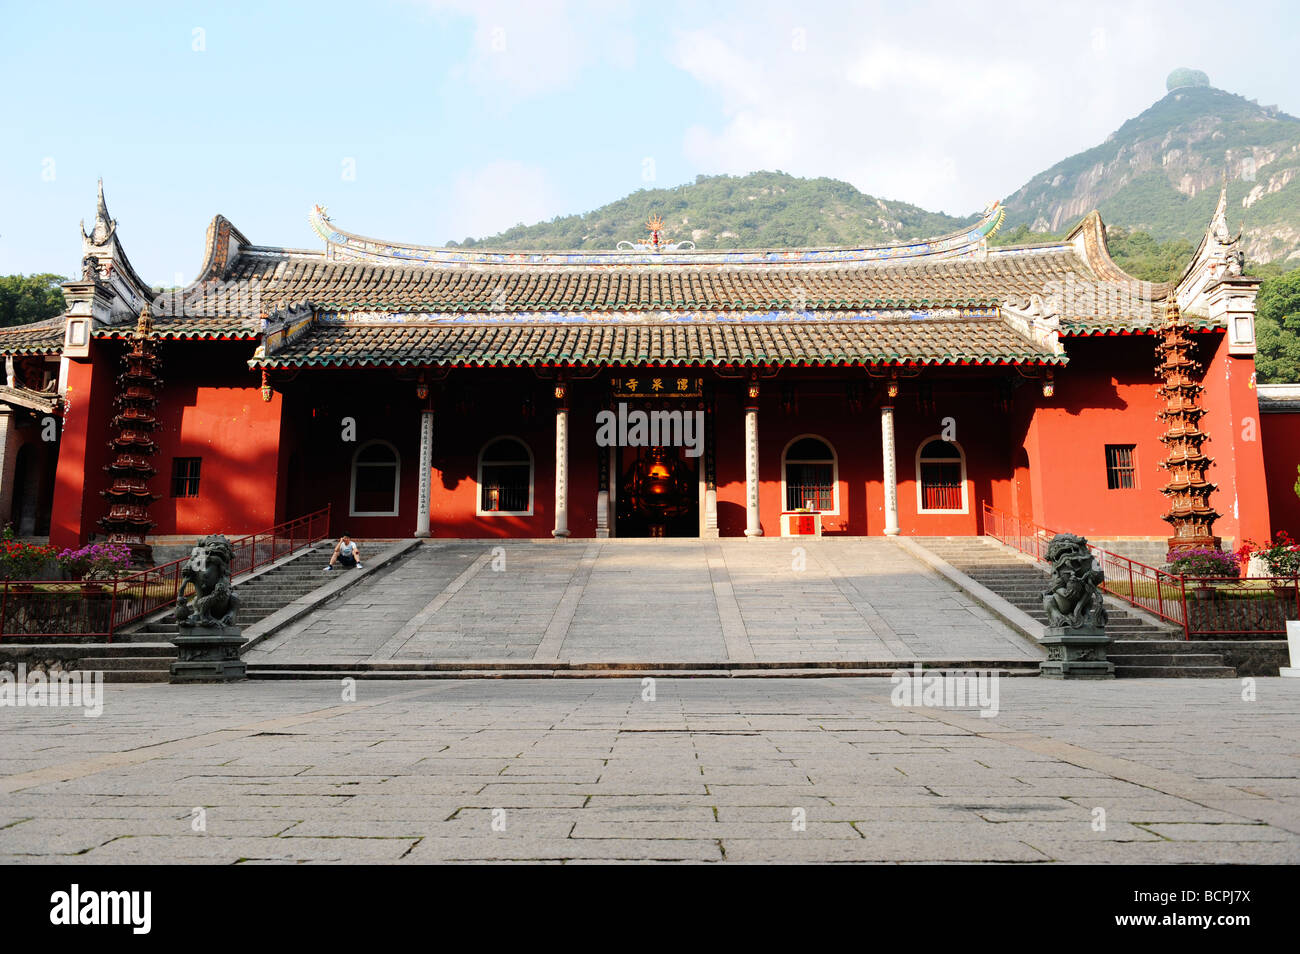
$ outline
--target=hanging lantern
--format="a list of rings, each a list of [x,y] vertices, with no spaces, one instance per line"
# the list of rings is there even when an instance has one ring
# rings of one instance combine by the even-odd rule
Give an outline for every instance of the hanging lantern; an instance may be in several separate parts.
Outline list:
[[[1046,374],[1046,377],[1042,386],[1042,394],[1044,398],[1051,398],[1054,394],[1054,379],[1053,372],[1049,370]]]
[[[271,402],[273,391],[268,371],[263,370],[261,378],[261,390],[262,400],[267,403]]]
[[[896,372],[890,374],[891,376],[887,388],[887,396],[892,399],[897,397],[899,393],[899,386]]]

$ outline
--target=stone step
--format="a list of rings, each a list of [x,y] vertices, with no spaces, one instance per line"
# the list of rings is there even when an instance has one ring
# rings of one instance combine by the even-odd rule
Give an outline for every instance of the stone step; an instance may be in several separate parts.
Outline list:
[[[242,627],[250,627],[328,582],[328,576],[322,571],[324,552],[320,547],[301,551],[289,562],[265,571],[255,577],[235,582],[235,592],[240,601],[235,623]],[[167,639],[179,632],[175,622],[164,617],[145,624],[130,635],[137,637],[142,635],[154,639]]]
[[[176,647],[169,642],[118,642],[115,637],[114,643],[89,643],[75,644],[67,650],[60,648],[62,655],[80,659],[164,657],[174,657],[177,652]]]
[[[169,671],[172,661],[177,657],[173,655],[169,657],[162,656],[84,657],[78,661],[78,668],[83,671],[150,671],[159,670],[165,672]]]
[[[1202,643],[1194,640],[1190,641],[1179,638],[1166,638],[1134,640],[1117,640],[1111,645],[1110,653],[1153,653],[1197,654],[1205,652]]]
[[[149,670],[109,670],[103,671],[103,680],[105,684],[142,683],[166,683],[170,681],[170,674],[169,669],[153,669]]]
[[[1115,674],[1117,678],[1236,678],[1236,668],[1224,666],[1193,666],[1171,665],[1166,666],[1116,665]]]
[[[640,679],[648,676],[663,679],[741,678],[823,678],[862,677],[891,678],[898,670],[894,668],[872,669],[704,669],[682,670],[664,669],[510,669],[408,670],[373,671],[369,670],[323,670],[304,668],[299,669],[273,670],[250,667],[247,672],[248,678],[262,680],[352,679],[366,680],[527,679],[559,678],[568,679],[602,679],[617,678]],[[993,670],[1003,677],[1038,677],[1038,670]]]
[[[249,669],[261,673],[310,671],[337,675],[351,672],[384,673],[407,672],[453,672],[463,670],[547,672],[557,670],[585,671],[670,672],[681,674],[699,671],[829,671],[833,670],[911,672],[914,664],[919,663],[926,672],[988,670],[1004,672],[1016,671],[1037,674],[1040,662],[1036,659],[971,659],[800,661],[778,660],[770,662],[714,661],[674,661],[652,660],[611,662],[507,660],[443,660],[397,659],[380,661],[292,662],[249,661]]]
[[[1117,666],[1165,666],[1226,668],[1221,655],[1210,653],[1169,653],[1159,654],[1117,653],[1109,650],[1106,657]]]
[[[1164,649],[1181,630],[1154,623],[1133,612],[1108,607],[1107,633],[1116,639],[1108,652],[1108,658],[1116,664],[1116,677],[1183,678],[1189,677],[1228,678],[1235,676],[1235,668],[1225,665],[1222,655],[1177,648]],[[1043,592],[1050,579],[1048,571],[1024,563],[1009,555],[997,552],[1000,546],[989,541],[974,547],[969,541],[919,540],[920,544],[1023,611],[1039,623],[1047,625],[1047,616],[1042,607]]]

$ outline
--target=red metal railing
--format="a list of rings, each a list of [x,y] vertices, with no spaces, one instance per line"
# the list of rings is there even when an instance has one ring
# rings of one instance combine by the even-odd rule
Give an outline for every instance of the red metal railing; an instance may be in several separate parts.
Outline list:
[[[1089,548],[1097,559],[1105,575],[1102,590],[1184,629],[1185,638],[1189,638],[1186,611],[1185,578],[1175,575],[1090,544]],[[983,507],[984,533],[1044,563],[1049,542],[1056,532],[997,510],[986,503]]]
[[[110,642],[113,633],[126,625],[173,604],[178,596],[187,557],[111,580],[77,582],[55,581],[4,581],[0,586],[0,636],[103,636]],[[313,513],[233,540],[234,556],[231,567],[232,578],[238,578],[328,537],[331,511],[328,506]]]
[[[1184,638],[1226,636],[1284,636],[1287,620],[1300,619],[1300,580],[1294,577],[1203,578],[1178,575],[1149,566],[1090,544],[1090,548],[1105,573],[1104,591],[1183,628]],[[1045,563],[1045,552],[1055,532],[983,504],[984,533]]]
[[[1187,601],[1185,609],[1189,636],[1204,637],[1239,637],[1285,636],[1287,621],[1300,619],[1300,582],[1294,577],[1262,577],[1224,578],[1190,578],[1186,579]]]

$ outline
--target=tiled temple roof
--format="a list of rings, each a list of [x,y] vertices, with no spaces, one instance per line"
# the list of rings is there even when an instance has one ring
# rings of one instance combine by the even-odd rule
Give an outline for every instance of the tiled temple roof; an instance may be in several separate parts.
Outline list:
[[[0,405],[34,411],[42,413],[50,413],[58,411],[63,401],[57,392],[39,391],[25,387],[0,385]]]
[[[262,333],[262,321],[257,317],[248,318],[237,315],[211,317],[166,316],[155,317],[154,337],[166,340],[258,340]],[[96,329],[95,337],[116,338],[126,338],[134,334],[134,325],[124,324]]]
[[[769,322],[753,323],[593,324],[323,324],[274,354],[252,361],[253,367],[366,366],[676,365],[821,364],[946,364],[1063,363],[1064,358],[1034,344],[999,320],[961,320]]]
[[[311,215],[312,226],[326,242],[323,251],[255,246],[220,216],[210,229],[208,253],[198,280],[182,293],[185,314],[214,317],[265,314],[308,302],[323,312],[461,317],[518,315],[544,321],[549,315],[691,313],[707,321],[712,314],[808,311],[830,318],[829,313],[995,307],[1032,311],[1035,302],[1082,333],[1146,329],[1159,319],[1167,285],[1138,282],[1123,273],[1108,255],[1101,218],[1090,214],[1064,241],[1043,245],[989,248],[986,240],[1002,219],[996,206],[968,231],[911,244],[857,248],[720,251],[647,251],[647,246],[608,252],[501,252],[391,244],[339,230],[318,206]]]
[[[269,311],[308,300],[323,310],[444,313],[692,311],[849,310],[986,306],[1047,295],[1098,281],[1071,249],[1049,248],[1030,252],[991,250],[985,259],[883,264],[872,267],[728,266],[677,265],[573,268],[398,266],[350,263],[287,253],[260,253],[241,256],[226,273],[222,284],[194,288],[186,307],[195,313],[213,316],[239,314],[242,297],[256,296]],[[1142,302],[1115,318],[1142,321],[1157,313],[1152,302]]]
[[[515,344],[501,350],[492,341],[558,342],[523,354],[524,362],[645,360],[668,341],[665,362],[919,362],[1064,360],[1053,336],[1148,333],[1159,320],[1169,287],[1133,281],[1110,259],[1100,218],[1093,212],[1060,243],[990,249],[986,242],[1003,215],[995,206],[969,230],[930,240],[895,246],[757,251],[687,251],[674,246],[635,246],[607,252],[501,252],[391,244],[338,230],[318,206],[310,220],[326,246],[315,251],[255,246],[221,215],[209,226],[204,264],[196,283],[154,300],[155,333],[169,339],[262,340],[253,364],[349,364],[430,361],[472,364],[510,363]],[[9,329],[10,341],[58,352],[62,323],[48,328]],[[325,320],[297,321],[289,334],[275,317],[305,308]],[[132,324],[95,328],[98,337],[123,337]],[[20,353],[8,347],[0,331],[0,353]]]
[[[57,354],[61,352],[64,340],[65,326],[62,316],[41,321],[17,326],[0,328],[0,355],[43,354]]]

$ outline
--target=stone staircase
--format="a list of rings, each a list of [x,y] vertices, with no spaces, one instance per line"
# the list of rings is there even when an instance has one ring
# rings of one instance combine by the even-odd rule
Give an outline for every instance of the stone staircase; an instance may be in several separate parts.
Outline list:
[[[86,671],[103,670],[105,682],[168,682],[171,662],[176,659],[176,648],[168,640],[177,633],[177,624],[169,619],[170,611],[114,636],[114,642],[95,647],[104,654],[82,656],[77,667]],[[319,546],[303,551],[287,562],[243,582],[236,581],[235,590],[241,602],[236,623],[242,627],[248,627],[330,581],[333,576],[323,572],[327,550]]]
[[[1183,639],[1181,628],[1135,611],[1120,609],[1109,603],[1107,632],[1115,641],[1108,652],[1108,659],[1115,663],[1116,678],[1234,678],[1237,673],[1218,653],[1206,652],[1200,644]],[[1043,624],[1048,624],[1041,596],[1048,586],[1049,574],[1043,564],[1031,564],[997,541],[986,537],[919,537],[912,540]]]

